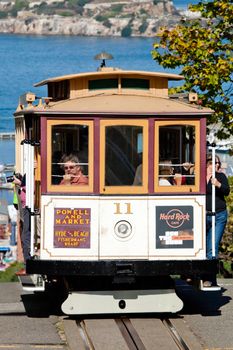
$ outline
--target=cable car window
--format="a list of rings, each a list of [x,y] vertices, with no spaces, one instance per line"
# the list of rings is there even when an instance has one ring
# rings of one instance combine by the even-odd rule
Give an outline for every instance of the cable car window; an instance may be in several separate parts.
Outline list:
[[[50,147],[48,144],[48,152],[51,148],[51,157],[50,166],[48,160],[48,168],[50,175],[49,174],[50,179],[49,183],[54,190],[53,186],[60,187],[55,189],[61,191],[60,190],[62,185],[62,191],[74,191],[78,192],[90,186],[90,165],[93,162],[90,163],[90,122],[73,122],[75,121],[66,122],[52,121],[53,125],[50,125]]]
[[[91,90],[109,89],[117,89],[118,87],[118,79],[113,78],[111,79],[101,79],[89,80],[88,83],[88,89]]]
[[[145,121],[136,122],[128,121],[120,122],[119,120],[118,123],[114,122],[114,125],[106,125],[104,131],[104,137],[100,139],[104,144],[104,169],[101,178],[104,191],[115,193],[124,193],[133,192],[132,188],[137,187],[136,192],[145,191],[145,187],[147,187],[148,178],[147,171],[148,147],[147,145],[148,141],[147,134],[145,131]],[[102,124],[112,123],[110,122],[106,122],[102,121]]]
[[[173,191],[182,190],[182,187],[187,190],[187,185],[191,191],[193,186],[197,188],[199,180],[199,162],[200,154],[196,151],[200,149],[199,140],[199,126],[198,122],[193,122],[189,124],[184,122],[178,122],[174,126],[174,122],[167,122],[167,125],[159,125],[157,138],[158,146],[158,150],[157,155],[158,159],[156,172],[157,174],[157,181],[154,182],[160,187],[164,188],[168,186],[176,186],[176,188],[169,187],[169,191]]]
[[[142,163],[142,150],[138,148],[138,135],[142,135],[142,127],[126,126],[111,126],[106,128],[106,147],[105,162],[106,166],[105,181],[105,185],[109,185],[113,186],[120,185],[130,185],[134,182],[134,178],[137,166]],[[141,181],[142,184],[142,178]]]
[[[52,97],[54,101],[55,100],[61,100],[68,99],[70,94],[70,82],[67,80],[63,81],[50,83],[48,83],[48,96]]]
[[[121,81],[121,87],[123,88],[134,89],[138,89],[149,90],[150,86],[150,82],[149,79],[145,79],[127,78],[122,78]]]

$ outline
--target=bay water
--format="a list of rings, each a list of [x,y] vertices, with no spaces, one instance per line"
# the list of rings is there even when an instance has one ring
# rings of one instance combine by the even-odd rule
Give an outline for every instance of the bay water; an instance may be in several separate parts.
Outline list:
[[[19,96],[26,92],[30,91],[35,92],[37,96],[46,96],[47,94],[45,87],[37,88],[33,88],[33,84],[44,79],[51,77],[88,71],[96,71],[101,62],[94,60],[94,56],[102,51],[106,51],[113,55],[114,59],[110,61],[106,61],[107,65],[132,70],[164,71],[156,62],[152,60],[151,52],[155,39],[145,38],[76,37],[54,36],[34,36],[1,34],[0,37],[0,75],[1,79],[0,88],[0,132],[14,131],[14,125],[12,116],[17,106]]]
[[[189,5],[192,4],[196,4],[200,1],[198,0],[173,0],[173,3],[176,8],[180,10],[187,10]]]
[[[163,71],[163,68],[158,66],[156,62],[152,60],[151,51],[155,40],[150,38],[85,37],[65,36],[38,36],[22,35],[0,34],[0,125],[0,133],[14,132],[14,123],[13,114],[17,108],[19,96],[30,91],[36,93],[37,96],[47,96],[47,92],[46,87],[34,88],[33,85],[37,82],[52,77],[88,71],[96,71],[101,62],[94,59],[94,56],[102,51],[109,52],[115,58],[111,61],[106,61],[107,65],[132,70]],[[15,164],[15,156],[14,141],[10,140],[0,140],[0,164]],[[8,203],[12,202],[12,194],[4,190],[0,192],[0,199],[6,199]]]
[[[29,91],[35,92],[37,96],[47,96],[46,87],[34,88],[32,84],[51,77],[88,71],[96,71],[100,64],[100,61],[95,61],[94,56],[102,51],[106,51],[113,55],[114,59],[110,61],[106,61],[107,65],[116,67],[127,70],[164,71],[163,67],[159,66],[152,58],[151,52],[153,49],[153,43],[157,40],[153,38],[90,37],[70,36],[38,36],[22,35],[0,34],[0,133],[9,132],[14,132],[14,123],[13,114],[17,107],[19,96]],[[15,162],[14,145],[14,141],[9,140],[5,141],[0,141],[0,164],[11,164]],[[185,0],[174,0],[175,5],[185,8],[188,2]],[[166,72],[180,73],[179,70],[170,70],[166,69]],[[232,158],[228,157],[227,161],[233,165]]]

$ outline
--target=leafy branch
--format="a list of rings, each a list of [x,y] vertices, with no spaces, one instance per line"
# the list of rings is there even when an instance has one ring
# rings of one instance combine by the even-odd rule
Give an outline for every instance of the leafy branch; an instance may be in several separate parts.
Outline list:
[[[232,53],[233,43],[233,23],[232,19],[233,7],[232,0],[215,0],[207,2],[200,2],[189,7],[196,15],[194,19],[182,19],[174,28],[170,29],[162,27],[158,37],[158,42],[154,42],[154,49],[151,57],[165,68],[169,68],[173,69],[179,67],[185,80],[183,85],[180,90],[184,92],[194,91],[198,93],[203,105],[214,110],[214,112],[208,119],[208,125],[218,124],[222,123],[222,128],[218,128],[217,135],[220,139],[226,138],[233,134],[233,114],[232,110],[233,92],[233,57]]]

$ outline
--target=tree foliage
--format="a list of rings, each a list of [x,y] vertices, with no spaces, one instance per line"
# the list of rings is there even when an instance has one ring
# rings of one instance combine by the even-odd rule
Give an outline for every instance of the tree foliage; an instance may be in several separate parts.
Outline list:
[[[14,17],[16,17],[18,12],[22,10],[27,10],[28,8],[28,1],[26,0],[16,0],[14,4],[11,9],[10,14]]]
[[[121,34],[122,37],[130,37],[132,33],[132,30],[130,25],[128,24],[127,26],[122,29]]]
[[[228,219],[223,238],[220,245],[220,257],[225,261],[229,261],[233,263],[233,236],[232,237],[233,227],[233,190],[232,192],[233,186],[233,176],[229,176],[228,179],[231,190],[230,194],[226,198],[227,207],[228,213]],[[232,274],[233,272],[233,264],[232,265]]]
[[[64,1],[68,4],[68,6],[75,8],[78,6],[82,6],[82,7],[90,2],[90,0],[66,0],[68,1]]]
[[[151,57],[165,68],[181,68],[181,73],[184,77],[184,84],[179,91],[194,91],[198,93],[203,105],[212,108],[215,112],[208,120],[208,124],[215,124],[222,123],[223,128],[218,128],[217,135],[220,138],[225,138],[233,134],[233,114],[232,110],[233,92],[233,56],[232,52],[233,44],[233,0],[214,0],[210,1],[202,1],[195,5],[191,5],[189,9],[194,12],[195,17],[191,19],[182,19],[174,28],[170,29],[163,27],[159,35],[158,42],[154,43],[154,49]]]

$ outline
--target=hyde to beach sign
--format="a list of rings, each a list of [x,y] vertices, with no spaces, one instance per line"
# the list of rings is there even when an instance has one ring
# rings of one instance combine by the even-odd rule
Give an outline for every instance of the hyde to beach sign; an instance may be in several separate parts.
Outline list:
[[[54,248],[90,248],[90,228],[91,208],[77,208],[73,209],[65,208],[54,208]]]
[[[176,206],[178,207],[170,206],[157,206],[156,209],[156,248],[162,249],[187,248],[193,248],[194,246],[193,218],[193,206]]]

